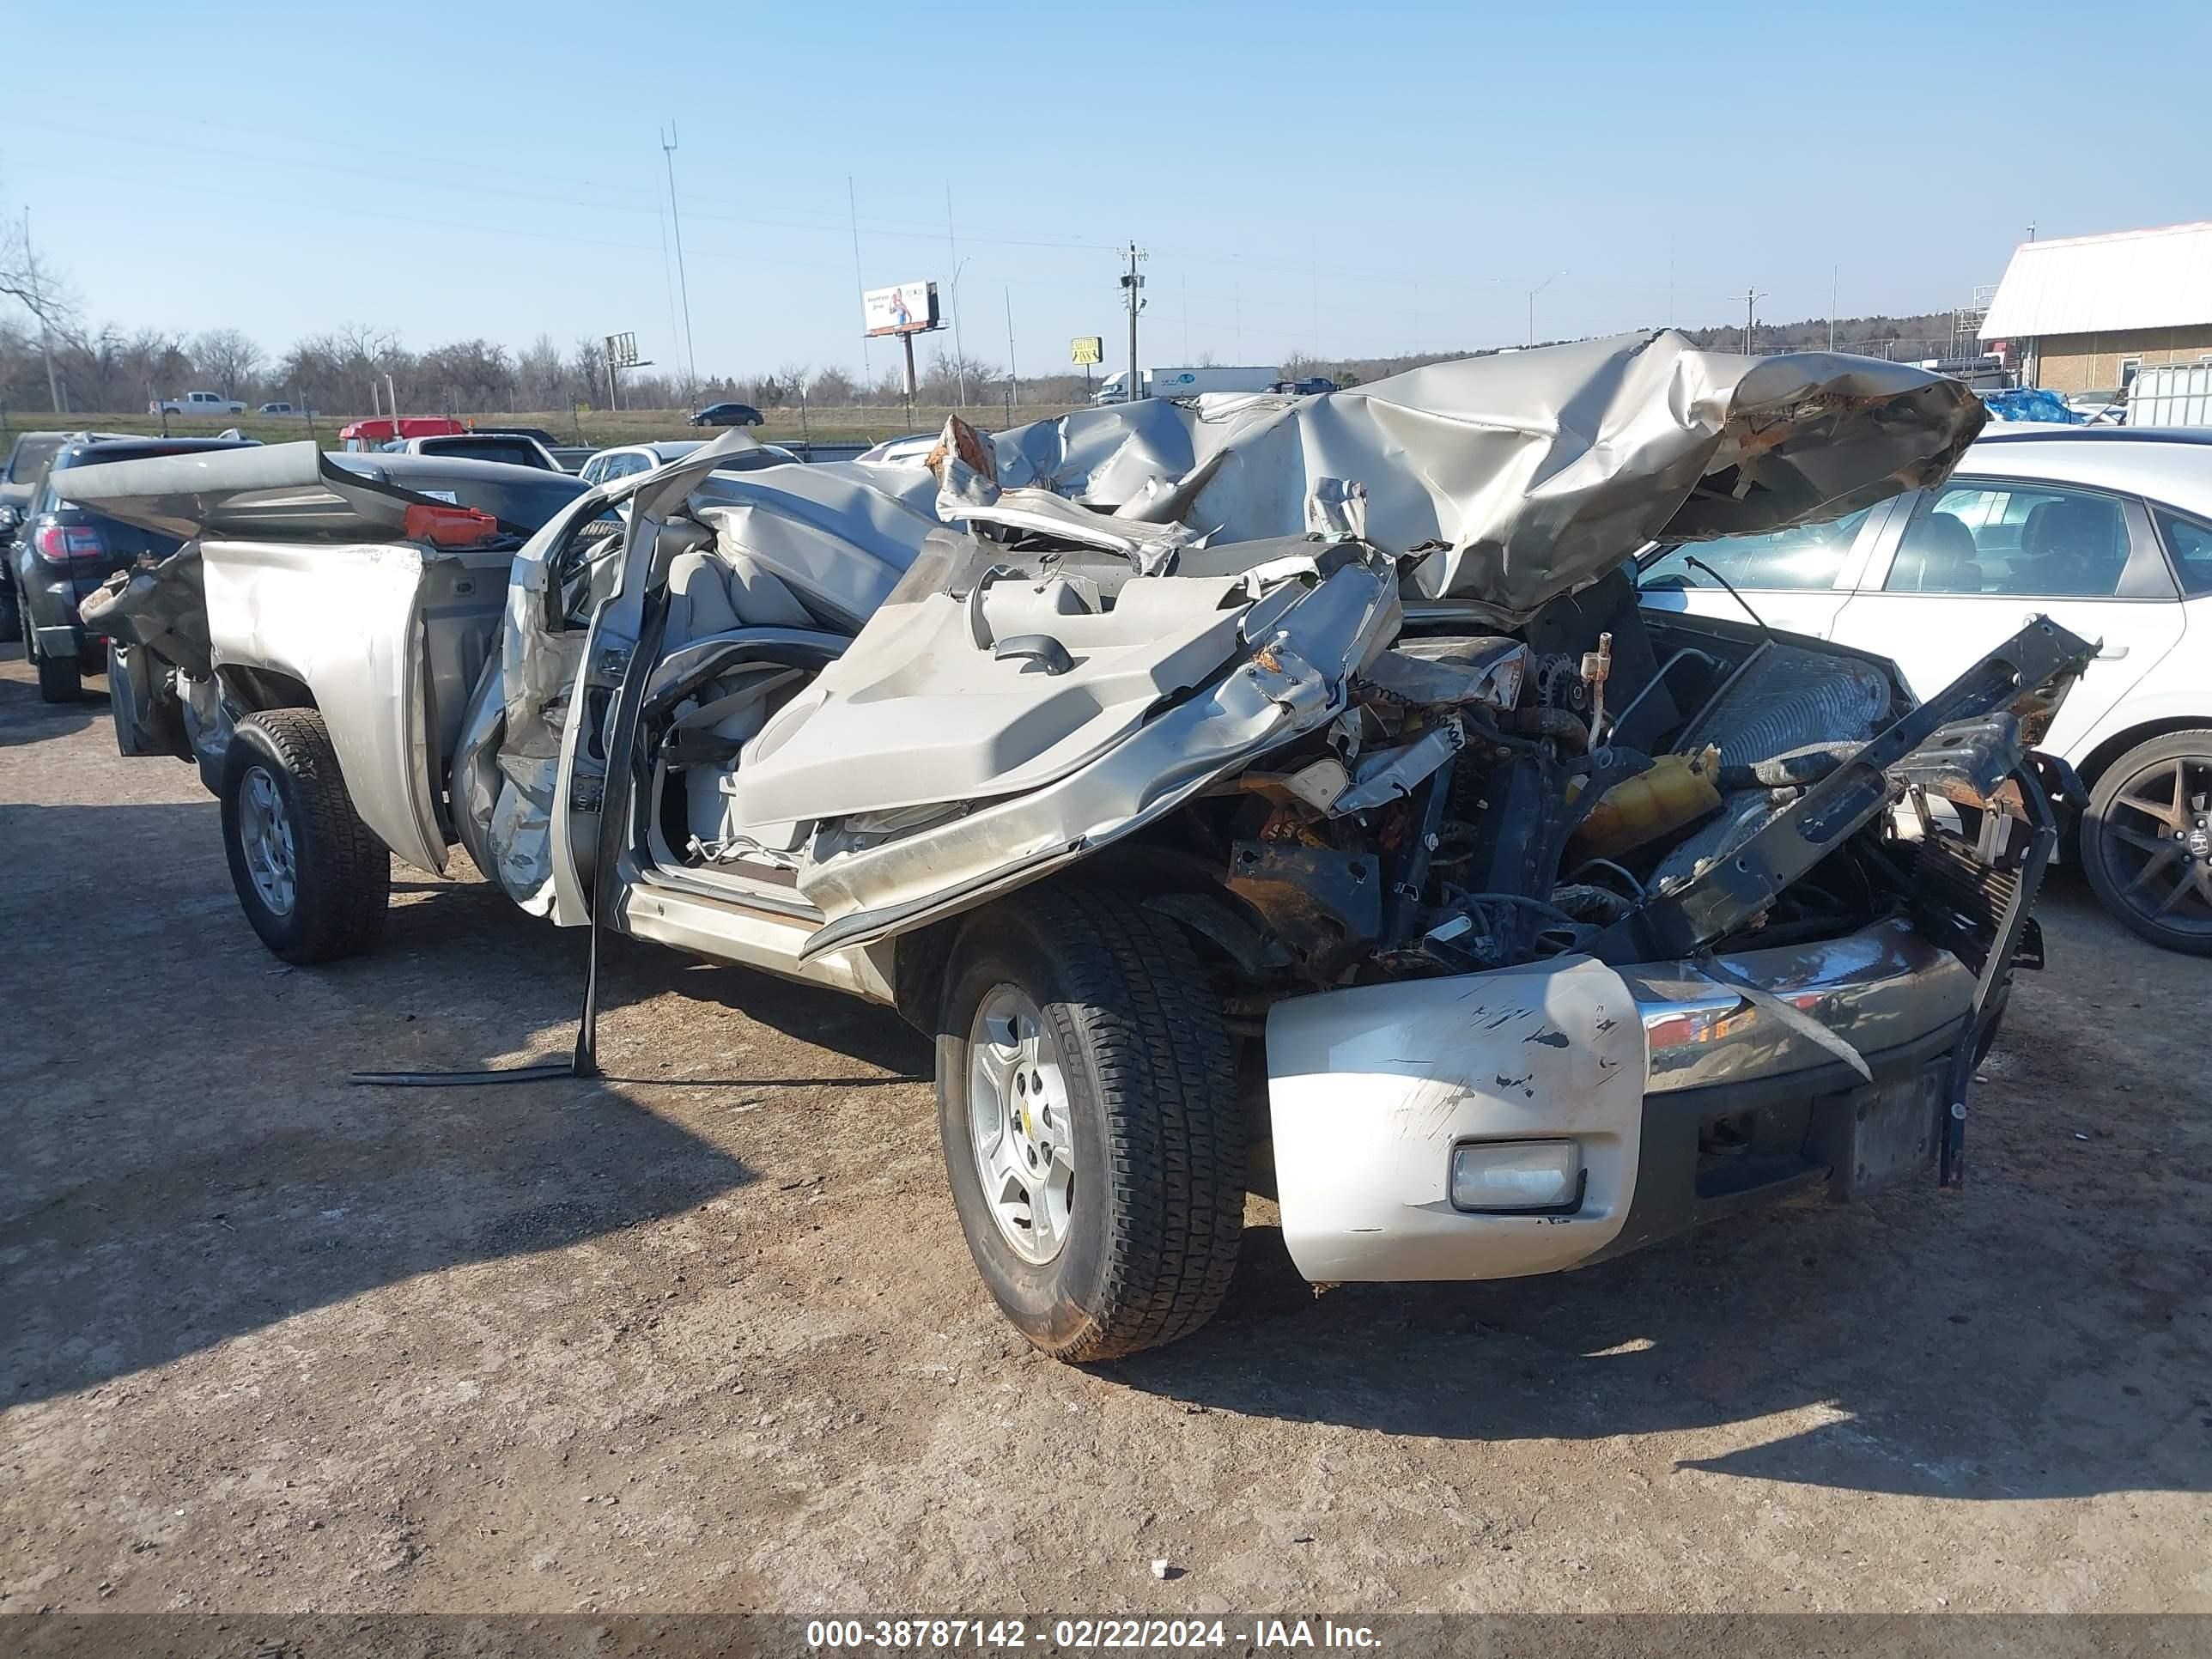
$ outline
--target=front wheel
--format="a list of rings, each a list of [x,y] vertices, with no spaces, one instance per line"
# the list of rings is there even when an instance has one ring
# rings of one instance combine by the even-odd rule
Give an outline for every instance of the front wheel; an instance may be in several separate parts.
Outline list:
[[[1041,1351],[1071,1362],[1102,1361],[1175,1340],[1203,1326],[1224,1296],[1237,1261],[1244,1200],[1244,1123],[1237,1105],[1229,1040],[1211,984],[1186,939],[1170,925],[1098,889],[1036,888],[979,913],[965,925],[950,957],[936,1043],[941,1136],[957,1210],[975,1265],[1006,1316]]]
[[[2079,837],[2084,869],[2099,898],[2125,926],[2163,949],[2212,956],[2212,729],[2176,732],[2138,745],[2112,763],[2091,793]]]
[[[391,856],[355,811],[322,717],[313,709],[289,708],[258,713],[238,723],[225,756],[221,802],[223,838],[234,884],[249,922],[267,947],[283,960],[304,965],[330,961],[366,950],[380,933],[388,905]]]

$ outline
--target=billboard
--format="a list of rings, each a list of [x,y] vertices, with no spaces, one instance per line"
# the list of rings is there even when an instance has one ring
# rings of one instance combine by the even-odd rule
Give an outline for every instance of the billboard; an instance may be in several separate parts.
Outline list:
[[[1103,337],[1075,337],[1071,343],[1071,363],[1079,366],[1097,365],[1103,362]]]
[[[635,331],[623,331],[605,337],[609,363],[618,368],[639,366],[640,360]]]
[[[866,292],[863,296],[865,332],[871,337],[926,331],[940,326],[936,284],[933,282],[912,282]]]

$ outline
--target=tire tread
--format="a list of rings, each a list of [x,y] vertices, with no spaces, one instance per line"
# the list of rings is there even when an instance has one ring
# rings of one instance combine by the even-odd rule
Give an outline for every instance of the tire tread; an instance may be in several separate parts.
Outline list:
[[[303,966],[335,960],[368,949],[381,933],[388,910],[391,872],[389,852],[361,817],[348,793],[323,716],[312,708],[264,710],[240,722],[232,744],[250,727],[257,730],[284,768],[296,789],[301,821],[294,827],[298,838],[295,915],[301,922],[300,937],[285,946],[264,939],[281,958]]]
[[[1102,887],[1073,883],[1024,896],[1039,927],[1057,936],[1073,997],[1090,1010],[1087,1052],[1105,1114],[1113,1204],[1124,1224],[1110,1231],[1103,1294],[1085,1331],[1052,1351],[1055,1358],[1079,1363],[1109,1359],[1176,1340],[1195,1331],[1215,1313],[1227,1292],[1239,1253],[1244,1200],[1244,1135],[1229,1042],[1206,973],[1182,932]]]

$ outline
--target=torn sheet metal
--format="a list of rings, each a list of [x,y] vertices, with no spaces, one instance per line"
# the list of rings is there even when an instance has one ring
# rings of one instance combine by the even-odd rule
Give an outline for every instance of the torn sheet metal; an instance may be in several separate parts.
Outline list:
[[[1369,811],[1407,795],[1466,746],[1467,733],[1457,716],[1443,720],[1415,741],[1394,749],[1374,751],[1363,758],[1350,787],[1337,795],[1328,811],[1333,817]]]
[[[1963,384],[1903,365],[1815,352],[1754,357],[1700,351],[1672,330],[1437,364],[1322,397],[1152,400],[1080,411],[999,434],[995,441],[1000,488],[1037,487],[1111,513],[1203,471],[1179,517],[1212,544],[1302,532],[1319,516],[1331,530],[1352,526],[1394,555],[1433,549],[1412,576],[1409,596],[1480,600],[1514,621],[1599,576],[1643,543],[1759,532],[1838,515],[1945,476],[1987,417]]]

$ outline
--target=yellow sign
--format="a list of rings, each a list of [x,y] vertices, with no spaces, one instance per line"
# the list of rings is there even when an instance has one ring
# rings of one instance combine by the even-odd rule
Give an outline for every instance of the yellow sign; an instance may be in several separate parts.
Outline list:
[[[1071,343],[1071,362],[1079,366],[1095,365],[1103,362],[1103,337],[1076,337]]]

